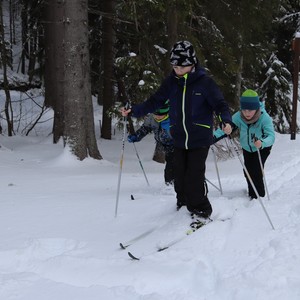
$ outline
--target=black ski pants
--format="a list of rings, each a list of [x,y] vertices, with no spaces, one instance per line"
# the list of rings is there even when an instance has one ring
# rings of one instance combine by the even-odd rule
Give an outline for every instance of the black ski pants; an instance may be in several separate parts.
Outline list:
[[[206,195],[207,193],[205,181],[205,177],[206,161],[209,149],[209,147],[203,147],[195,149],[185,149],[175,148],[174,155],[174,163],[175,185],[175,191],[177,195],[177,203],[186,204],[188,211],[206,211],[210,214],[212,209],[209,201]]]
[[[166,162],[164,171],[164,175],[165,183],[170,183],[171,185],[174,181],[174,149],[171,150],[173,151],[166,151],[165,154],[165,162]]]
[[[243,149],[244,164],[251,178],[258,193],[260,197],[264,197],[265,195],[265,190],[263,178],[263,174],[261,168],[258,155],[258,152],[249,152]],[[261,158],[263,166],[264,167],[266,161],[271,151],[271,147],[267,147],[260,150]],[[252,198],[257,198],[256,194],[244,170],[244,175],[246,178],[248,186],[248,195]]]

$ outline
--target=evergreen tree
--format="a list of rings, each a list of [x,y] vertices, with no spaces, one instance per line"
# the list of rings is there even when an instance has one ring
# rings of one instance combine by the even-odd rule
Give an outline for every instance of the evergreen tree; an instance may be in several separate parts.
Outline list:
[[[245,86],[249,85],[253,87],[257,84],[255,81],[258,72],[260,72],[262,59],[266,53],[272,50],[272,43],[266,39],[266,35],[269,31],[272,25],[273,15],[278,9],[279,5],[278,0],[272,0],[264,1],[256,0],[252,1],[226,0],[222,1],[212,0],[201,1],[201,6],[199,6],[199,14],[195,13],[198,24],[199,31],[198,35],[199,41],[203,48],[203,52],[207,66],[216,79],[232,107],[238,107],[238,100],[241,93]]]
[[[289,71],[281,61],[277,57],[274,53],[271,56],[265,64],[265,76],[266,78],[258,90],[262,98],[265,102],[266,108],[269,113],[273,119],[274,124],[277,132],[284,133],[288,133],[291,125],[291,110],[290,91],[290,87],[291,75]]]
[[[275,26],[273,32],[273,34],[276,46],[276,52],[279,59],[286,65],[291,73],[293,69],[292,63],[291,42],[294,37],[295,37],[295,33],[300,31],[300,2],[293,0],[282,0],[279,13],[274,21]]]

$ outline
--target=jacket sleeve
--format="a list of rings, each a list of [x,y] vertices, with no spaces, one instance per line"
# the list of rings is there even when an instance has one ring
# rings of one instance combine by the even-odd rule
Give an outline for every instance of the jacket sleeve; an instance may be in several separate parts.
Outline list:
[[[227,137],[227,136],[221,128],[219,128],[215,130],[213,134],[214,135],[213,139],[213,143],[215,143],[224,138]],[[231,124],[232,128],[232,133],[239,129],[239,117],[240,113],[238,112],[237,112],[232,116],[232,120]]]
[[[137,138],[137,141],[141,141],[145,136],[152,132],[152,128],[151,124],[150,117],[146,117],[144,122],[142,126],[137,130],[135,134]]]
[[[220,128],[216,129],[213,133],[213,144],[224,138],[226,138],[228,135],[224,133],[225,132],[221,129]],[[233,122],[232,125],[233,123],[232,128],[232,133],[234,133],[238,128]]]
[[[261,137],[262,144],[262,148],[269,147],[273,145],[275,141],[275,132],[272,118],[267,114],[263,124],[262,131],[262,139]]]
[[[144,102],[140,104],[134,105],[132,106],[131,111],[133,117],[141,117],[149,113],[151,113],[162,107],[167,99],[169,99],[170,87],[170,82],[171,78],[169,75],[162,83],[158,90],[152,95]]]
[[[206,98],[210,106],[212,107],[216,114],[220,122],[228,123],[232,125],[233,126],[230,110],[228,105],[224,98],[222,93],[217,85],[212,78],[211,78],[207,76],[205,79],[206,80],[205,84],[207,88],[205,94],[206,94]]]

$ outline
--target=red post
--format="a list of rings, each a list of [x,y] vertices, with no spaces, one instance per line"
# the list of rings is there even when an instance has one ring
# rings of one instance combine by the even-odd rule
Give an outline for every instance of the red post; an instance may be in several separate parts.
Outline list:
[[[298,88],[299,70],[299,66],[300,46],[300,36],[296,36],[294,40],[293,38],[292,45],[292,49],[294,52],[293,66],[294,70],[293,79],[293,98],[292,113],[291,130],[290,128],[291,134],[291,140],[295,140],[296,136],[297,124],[297,112],[298,92]]]

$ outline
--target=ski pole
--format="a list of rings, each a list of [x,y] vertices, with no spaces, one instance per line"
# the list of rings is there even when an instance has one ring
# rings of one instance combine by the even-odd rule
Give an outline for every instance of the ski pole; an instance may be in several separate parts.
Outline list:
[[[141,161],[135,144],[133,141],[133,145],[135,149],[136,155],[139,161],[139,163],[143,172],[144,176],[148,186],[150,186],[150,185],[145,172]]]
[[[219,185],[219,190],[221,194],[222,196],[223,194],[223,192],[221,182],[218,168],[217,163],[216,155],[214,150],[212,146],[211,149],[213,153],[215,166],[217,174]]]
[[[121,178],[123,163],[124,154],[125,144],[126,129],[127,123],[127,115],[123,120],[124,126],[123,131],[122,146],[120,162],[120,166],[118,179],[117,192],[116,198],[115,213],[115,217],[117,217],[118,208],[119,198],[120,188]]]
[[[221,192],[222,195],[222,192],[219,187],[214,184],[209,180],[205,177],[205,180],[215,188],[219,191]]]
[[[270,200],[270,198],[267,185],[266,182],[265,174],[264,169],[262,162],[260,150],[258,148],[257,150],[260,164],[263,177],[264,184],[266,189],[268,200]]]
[[[259,149],[257,148],[258,157],[260,165],[263,178],[263,180],[266,191],[268,199],[269,201],[270,199],[270,198],[267,185],[265,175],[264,168],[262,162],[261,154]],[[256,141],[257,139],[258,138],[253,139]]]
[[[230,135],[228,136],[234,149],[245,172],[252,187],[262,207],[265,214],[266,214],[267,218],[270,223],[273,230],[275,230],[274,226],[261,199],[254,184],[248,171],[246,167],[241,158],[238,150],[234,144]]]

